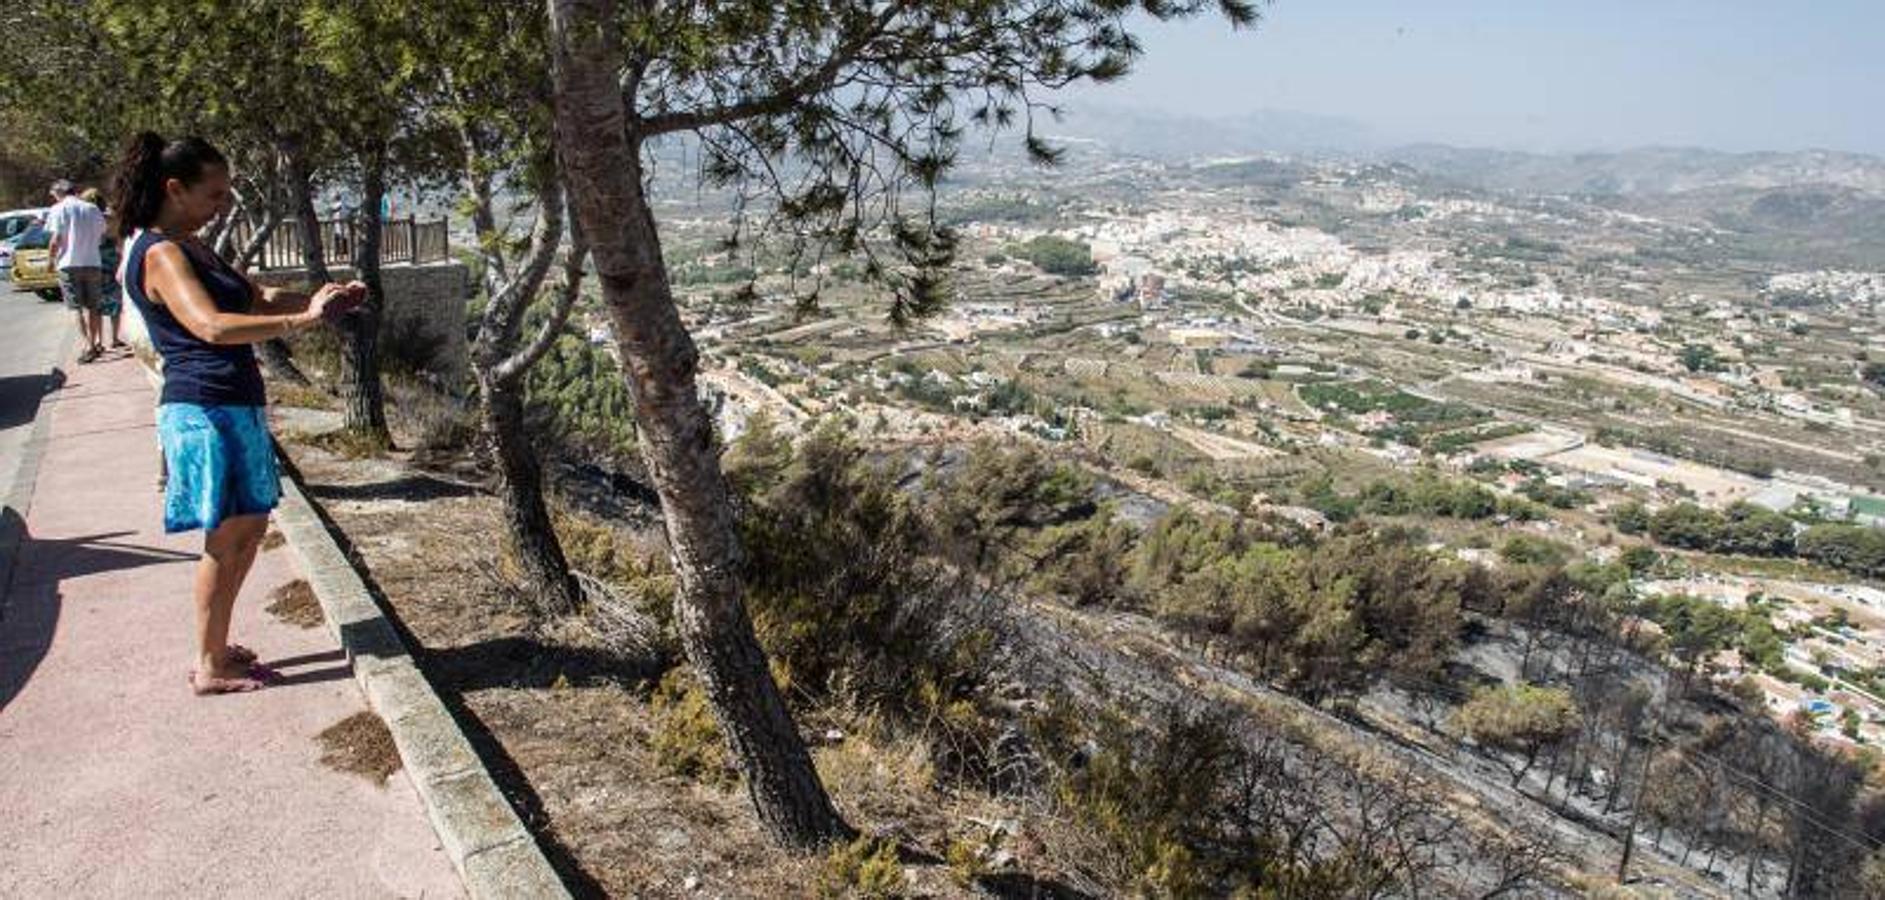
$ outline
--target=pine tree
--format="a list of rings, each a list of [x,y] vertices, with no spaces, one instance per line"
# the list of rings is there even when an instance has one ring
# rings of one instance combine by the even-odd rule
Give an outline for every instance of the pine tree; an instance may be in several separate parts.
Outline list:
[[[991,127],[1022,126],[1028,153],[1046,163],[1059,156],[1035,128],[1051,112],[1035,94],[1082,81],[1110,81],[1125,74],[1139,48],[1126,20],[1136,10],[1164,20],[1218,10],[1237,26],[1255,21],[1255,7],[1244,0],[1006,0],[747,0],[709,5],[549,0],[556,132],[576,218],[586,230],[634,401],[644,462],[661,502],[678,585],[676,617],[686,655],[700,677],[764,826],[780,841],[801,847],[826,843],[849,832],[831,805],[771,677],[742,600],[739,542],[710,421],[696,395],[697,350],[679,315],[645,185],[644,152],[651,141],[684,133],[700,143],[708,182],[769,189],[777,200],[765,225],[789,236],[792,265],[825,248],[866,257],[868,273],[895,289],[888,315],[902,323],[943,305],[953,237],[934,217],[933,188],[950,166],[966,120]],[[910,209],[901,201],[910,190],[929,201]]]

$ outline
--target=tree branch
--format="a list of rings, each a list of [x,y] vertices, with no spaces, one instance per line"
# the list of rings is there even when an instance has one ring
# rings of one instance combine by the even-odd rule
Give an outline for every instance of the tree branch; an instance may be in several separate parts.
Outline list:
[[[205,242],[211,246],[218,257],[226,260],[230,258],[234,236],[234,224],[246,211],[247,199],[241,191],[231,187],[234,203],[208,226],[208,233],[204,236]]]
[[[561,240],[564,215],[564,199],[560,183],[552,178],[539,193],[537,218],[532,228],[531,247],[515,274],[489,299],[476,339],[484,355],[491,359],[504,352],[517,329],[523,310],[539,290],[554,260],[556,250]]]
[[[464,182],[472,201],[471,218],[478,251],[483,267],[483,277],[487,298],[495,298],[500,292],[505,282],[512,277],[503,253],[501,237],[497,231],[492,210],[491,181],[489,174],[482,169],[485,156],[470,124],[461,122],[458,130],[464,156]]]
[[[267,211],[262,224],[251,236],[234,261],[235,268],[239,271],[246,273],[266,246],[276,229],[285,218],[283,212],[278,208],[271,207]]]
[[[525,374],[554,344],[561,334],[581,293],[581,286],[589,250],[588,242],[578,221],[571,216],[571,247],[564,264],[564,274],[548,318],[528,346],[520,350],[494,368],[492,377],[499,382],[511,382]]]
[[[770,94],[710,108],[660,113],[645,117],[636,116],[630,109],[629,131],[643,137],[650,137],[681,131],[694,130],[749,118],[786,112],[797,102],[831,87],[847,65],[855,61],[871,42],[883,36],[891,22],[900,14],[917,5],[916,0],[899,0],[888,5],[850,41],[838,48],[818,67]],[[633,97],[625,97],[625,101],[633,103]]]

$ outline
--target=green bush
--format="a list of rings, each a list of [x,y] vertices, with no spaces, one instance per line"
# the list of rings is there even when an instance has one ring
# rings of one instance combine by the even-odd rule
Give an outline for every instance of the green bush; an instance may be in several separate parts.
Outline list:
[[[893,900],[909,896],[909,886],[894,840],[862,836],[848,844],[834,848],[827,856],[817,881],[817,895],[822,898],[859,898],[863,900]]]
[[[1628,547],[1622,551],[1619,557],[1619,562],[1635,575],[1644,575],[1654,570],[1661,560],[1661,555],[1651,547],[1639,544]]]
[[[579,456],[622,458],[635,453],[634,405],[620,370],[606,352],[578,337],[565,334],[528,373],[526,395],[534,432],[539,426],[549,440]]]
[[[1736,502],[1721,513],[1685,502],[1669,506],[1651,516],[1648,525],[1649,534],[1660,543],[1686,549],[1765,556],[1790,556],[1794,553],[1793,522],[1788,517],[1744,502]]]
[[[1507,562],[1519,565],[1560,565],[1569,557],[1570,550],[1560,543],[1529,535],[1517,534],[1508,538],[1499,549],[1500,557]]]
[[[1481,688],[1452,715],[1451,725],[1480,745],[1520,753],[1524,763],[1513,772],[1513,784],[1517,785],[1532,766],[1541,750],[1576,733],[1582,721],[1576,702],[1566,689],[1523,684]]]
[[[1008,255],[1028,260],[1043,271],[1051,274],[1069,276],[1082,276],[1094,274],[1097,270],[1089,246],[1085,243],[1049,234],[1038,236],[1025,243],[1011,246],[1007,249]]]
[[[737,771],[731,765],[721,732],[714,718],[704,690],[691,671],[683,667],[670,670],[663,678],[651,698],[651,709],[658,722],[650,741],[650,750],[659,764],[676,775],[723,787],[730,786],[738,781]]]
[[[1278,542],[1291,536],[1265,532],[1253,523],[1176,511],[1158,522],[1134,547],[1129,585],[1168,626],[1219,642],[1236,652],[1245,667],[1311,699],[1344,695],[1362,688],[1379,673],[1394,672],[1426,677],[1436,672],[1457,642],[1461,603],[1474,594],[1467,565],[1436,556],[1391,534],[1359,531],[1312,544]]]
[[[1595,499],[1587,492],[1551,484],[1542,478],[1534,477],[1523,484],[1519,492],[1533,501],[1559,509],[1573,509],[1588,505]]]
[[[1822,564],[1872,577],[1885,577],[1885,531],[1867,526],[1829,523],[1811,526],[1801,533],[1797,541],[1797,550],[1802,557]]]
[[[1650,527],[1650,514],[1641,502],[1629,501],[1615,507],[1610,513],[1610,521],[1621,533],[1633,535],[1644,533]]]
[[[1132,606],[1126,586],[1134,537],[1131,529],[1115,520],[1110,510],[1103,510],[1099,514],[1077,522],[1053,526],[1045,531],[1038,542],[1043,548],[1041,565],[1030,583],[1037,590],[1064,597],[1076,605]]]

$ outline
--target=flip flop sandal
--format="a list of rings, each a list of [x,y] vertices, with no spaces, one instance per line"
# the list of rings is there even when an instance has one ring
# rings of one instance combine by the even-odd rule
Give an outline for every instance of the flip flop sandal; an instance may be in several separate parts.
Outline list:
[[[193,691],[197,696],[207,696],[225,694],[252,692],[263,688],[267,685],[264,680],[253,677],[230,678],[210,677],[200,677],[198,673],[192,672],[189,680]]]
[[[231,650],[239,649],[249,654],[249,659],[245,667],[245,674],[248,678],[268,683],[276,682],[284,677],[280,671],[263,663],[254,661],[253,651],[249,651],[239,645],[230,645]],[[186,678],[193,683],[196,676],[196,670],[192,669],[186,672]],[[230,657],[231,662],[238,664],[244,663],[232,653]]]

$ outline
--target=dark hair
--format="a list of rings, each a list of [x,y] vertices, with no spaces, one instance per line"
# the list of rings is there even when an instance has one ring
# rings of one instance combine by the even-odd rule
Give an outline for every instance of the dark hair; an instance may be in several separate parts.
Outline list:
[[[146,131],[135,135],[127,144],[112,185],[111,206],[117,215],[114,230],[119,237],[127,237],[133,230],[151,225],[159,217],[165,197],[164,185],[170,179],[177,179],[187,185],[197,184],[209,166],[227,167],[227,161],[221,152],[202,138],[191,136],[167,142],[157,133]]]

